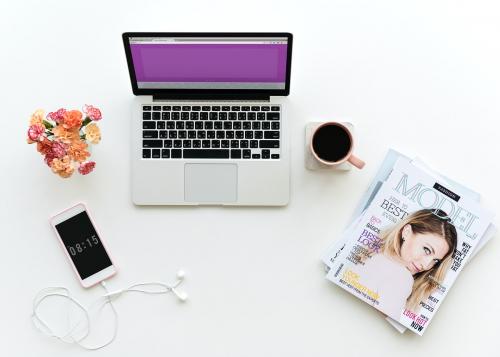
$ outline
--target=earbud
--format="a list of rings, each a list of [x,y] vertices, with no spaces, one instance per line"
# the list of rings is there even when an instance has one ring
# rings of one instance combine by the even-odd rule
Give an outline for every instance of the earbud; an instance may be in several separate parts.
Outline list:
[[[172,289],[172,291],[177,297],[181,302],[183,302],[187,301],[188,297],[187,293],[183,292],[184,291],[180,292],[175,289]]]
[[[185,277],[185,271],[181,270],[180,269],[177,273],[177,277],[179,280],[183,280]]]

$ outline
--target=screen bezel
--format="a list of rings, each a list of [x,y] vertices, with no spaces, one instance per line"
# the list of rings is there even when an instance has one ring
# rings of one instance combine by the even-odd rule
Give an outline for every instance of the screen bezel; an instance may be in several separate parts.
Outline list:
[[[55,216],[50,219],[51,225],[61,245],[62,249],[69,261],[71,266],[82,286],[86,288],[90,287],[98,283],[115,275],[117,271],[113,259],[109,254],[105,244],[93,221],[92,217],[86,207],[83,203],[80,203],[72,207],[71,207]],[[56,227],[59,224],[85,211],[86,212],[92,225],[98,234],[100,241],[105,252],[111,262],[111,265],[103,269],[84,279],[81,279],[80,273],[74,263],[69,253],[66,248],[66,246]]]
[[[156,95],[164,97],[171,96],[177,98],[184,96],[189,97],[195,96],[239,98],[238,97],[246,98],[254,96],[289,96],[290,88],[291,63],[293,35],[290,33],[281,32],[271,33],[246,33],[221,32],[199,33],[177,32],[127,32],[122,34],[130,78],[134,95]],[[234,37],[255,37],[259,38],[276,37],[287,37],[287,61],[285,89],[155,89],[138,88],[137,81],[135,74],[130,46],[130,37],[225,37],[229,38]]]

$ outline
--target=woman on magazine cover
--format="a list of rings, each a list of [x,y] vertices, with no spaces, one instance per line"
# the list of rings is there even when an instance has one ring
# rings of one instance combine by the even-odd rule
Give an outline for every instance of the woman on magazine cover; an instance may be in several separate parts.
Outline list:
[[[380,296],[379,304],[377,308],[389,316],[398,319],[405,308],[417,312],[421,301],[425,302],[431,293],[442,284],[457,244],[457,233],[455,228],[449,221],[447,214],[441,210],[424,209],[415,212],[397,224],[384,231],[380,235],[381,243],[379,248],[371,253],[369,258],[363,259],[365,265],[358,265],[358,269],[362,270],[361,275],[365,284],[369,286],[376,286]]]

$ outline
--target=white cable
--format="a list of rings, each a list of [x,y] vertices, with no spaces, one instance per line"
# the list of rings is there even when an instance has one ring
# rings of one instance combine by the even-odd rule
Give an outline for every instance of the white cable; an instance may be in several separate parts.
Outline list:
[[[113,312],[114,318],[114,328],[113,333],[109,340],[103,344],[91,347],[85,346],[82,342],[90,335],[90,315],[88,310],[83,305],[70,295],[69,290],[63,287],[51,287],[43,289],[36,295],[33,301],[32,321],[36,329],[47,336],[55,338],[65,343],[72,344],[76,344],[82,348],[88,350],[97,350],[107,346],[113,342],[117,336],[118,324],[118,313],[111,301],[128,292],[138,292],[148,294],[165,294],[171,292],[182,302],[187,301],[187,294],[176,289],[183,281],[185,274],[182,270],[177,273],[177,279],[175,283],[171,285],[161,282],[146,282],[134,284],[125,289],[109,292],[105,281],[101,281],[101,286],[105,289],[106,293],[89,306],[91,307],[100,302],[99,310],[102,310],[108,304]],[[72,326],[70,315],[70,309],[68,306],[68,329],[64,334],[58,335],[50,328],[48,323],[41,317],[38,311],[41,304],[46,300],[54,297],[61,297],[68,300],[68,303],[72,303],[83,313],[83,317]],[[84,332],[82,337],[74,337],[75,330],[83,324],[84,322]]]

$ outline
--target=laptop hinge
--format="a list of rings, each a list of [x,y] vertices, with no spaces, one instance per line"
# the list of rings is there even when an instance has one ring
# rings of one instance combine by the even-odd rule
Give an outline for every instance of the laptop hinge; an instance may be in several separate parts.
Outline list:
[[[242,94],[230,94],[224,93],[226,94],[159,94],[153,95],[153,101],[167,101],[188,100],[211,101],[270,101],[270,96],[268,95],[254,94],[250,95]]]

